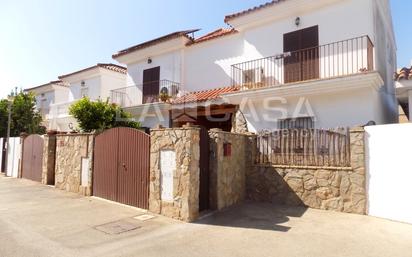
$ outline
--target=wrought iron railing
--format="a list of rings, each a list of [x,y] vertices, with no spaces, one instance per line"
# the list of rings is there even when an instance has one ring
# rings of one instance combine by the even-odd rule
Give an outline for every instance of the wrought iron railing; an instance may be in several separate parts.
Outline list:
[[[349,129],[345,128],[331,130],[317,129],[286,129],[269,132],[260,132],[256,138],[256,163],[261,164],[295,166],[341,167],[350,167],[350,142]]]
[[[368,35],[310,48],[297,51],[289,52],[274,56],[249,61],[232,65],[231,72],[233,86],[240,86],[243,90],[285,85],[285,84],[317,79],[325,79],[367,72],[374,70],[374,46]]]
[[[139,85],[135,85],[127,87],[116,89],[111,91],[111,101],[123,107],[130,107],[148,103],[165,102],[169,102],[178,96],[180,89],[180,84],[169,80],[159,80],[161,81],[156,81],[144,83]]]

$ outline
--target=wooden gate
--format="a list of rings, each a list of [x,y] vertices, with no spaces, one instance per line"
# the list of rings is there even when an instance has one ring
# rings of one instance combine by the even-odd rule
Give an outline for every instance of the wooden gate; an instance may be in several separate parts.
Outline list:
[[[119,127],[107,130],[95,138],[94,153],[93,182],[93,192],[94,196],[141,208],[148,209],[149,185],[150,151],[150,135],[136,129]]]
[[[28,179],[39,182],[41,182],[42,178],[42,171],[43,153],[44,139],[39,135],[30,135],[24,139],[23,144],[22,168],[22,177]]]
[[[199,198],[199,211],[209,210],[209,154],[210,150],[209,143],[209,137],[208,130],[204,127],[202,127],[200,133],[200,175]]]

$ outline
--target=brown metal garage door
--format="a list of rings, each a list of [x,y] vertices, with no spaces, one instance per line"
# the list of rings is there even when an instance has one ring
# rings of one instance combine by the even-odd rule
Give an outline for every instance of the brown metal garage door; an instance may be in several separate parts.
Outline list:
[[[98,197],[141,208],[148,209],[149,183],[150,136],[143,132],[135,129],[122,127],[107,130],[95,138],[94,154],[93,183],[93,194]]]
[[[23,144],[22,168],[22,177],[28,179],[36,181],[41,182],[42,178],[42,171],[43,151],[44,139],[39,135],[30,135],[24,139]]]

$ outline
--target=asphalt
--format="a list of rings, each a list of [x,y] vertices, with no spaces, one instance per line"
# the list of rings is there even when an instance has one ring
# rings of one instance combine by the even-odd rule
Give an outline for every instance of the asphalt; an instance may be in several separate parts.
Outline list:
[[[412,256],[412,225],[370,217],[309,209],[257,203],[246,203],[218,213],[212,213],[194,223],[188,224],[148,213],[142,210],[91,197],[83,197],[26,180],[0,177],[0,256],[4,257],[93,256],[174,256],[178,257],[207,256],[223,257],[228,256],[294,256],[298,257],[325,256],[407,257]],[[144,221],[135,218],[148,215],[155,217]]]

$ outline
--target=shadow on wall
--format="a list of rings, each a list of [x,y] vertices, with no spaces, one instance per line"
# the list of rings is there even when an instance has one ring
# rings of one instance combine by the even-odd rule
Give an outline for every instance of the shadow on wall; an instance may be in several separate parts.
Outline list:
[[[295,207],[276,205],[269,203],[264,203],[246,202],[246,203],[232,207],[208,217],[198,220],[196,224],[232,227],[262,230],[270,231],[287,232],[292,228],[288,226],[279,225],[289,221],[290,217],[295,218],[303,216],[307,209],[306,207]]]

